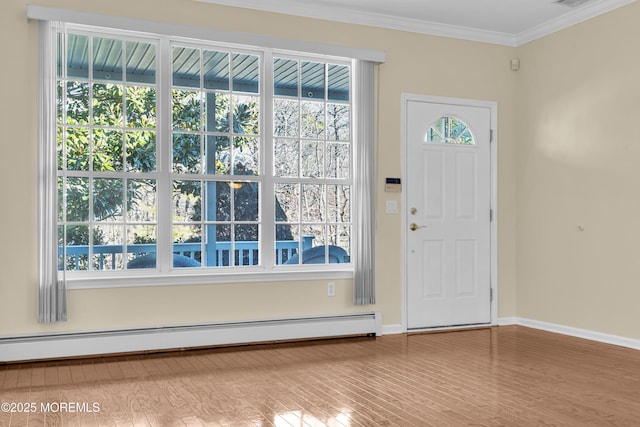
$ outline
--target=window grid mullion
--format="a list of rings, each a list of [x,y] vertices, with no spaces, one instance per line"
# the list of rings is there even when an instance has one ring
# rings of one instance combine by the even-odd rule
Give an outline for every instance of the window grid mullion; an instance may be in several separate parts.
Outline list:
[[[122,71],[122,120],[121,129],[123,137],[121,142],[122,146],[122,160],[123,170],[127,171],[127,143],[127,106],[126,102],[127,86],[127,70],[126,66],[127,50],[127,45],[126,40],[121,40],[122,46],[120,59]],[[127,200],[128,200],[128,187],[131,176],[127,176],[122,181],[122,191],[123,189],[122,200],[122,250],[123,264],[126,266],[128,258],[128,248],[129,232]]]
[[[157,141],[157,151],[158,158],[156,165],[158,174],[157,185],[157,256],[156,268],[165,273],[173,267],[172,260],[172,240],[173,230],[171,208],[172,193],[171,156],[172,134],[172,112],[171,108],[172,92],[172,78],[171,67],[172,63],[171,46],[169,39],[164,37],[159,40],[156,60],[158,65],[156,77],[157,91]]]
[[[274,75],[273,54],[272,50],[265,50],[263,58],[263,67],[261,75],[263,77],[262,90],[261,121],[262,125],[261,148],[261,173],[264,178],[262,190],[260,228],[260,235],[259,244],[261,256],[261,261],[268,270],[272,269],[276,263],[276,251],[275,244],[276,240],[275,201],[275,185],[273,161],[274,142],[273,129]]]
[[[234,99],[234,84],[235,70],[233,64],[234,54],[237,54],[233,50],[229,50],[229,122],[228,136],[229,140],[229,148],[230,168],[229,173],[231,176],[231,182],[235,182],[234,170],[235,158],[236,154],[234,144],[234,134],[235,120],[233,110],[235,106]],[[235,195],[236,189],[232,186],[230,190],[230,206],[229,237],[230,241],[229,262],[229,267],[234,267],[236,262],[235,249],[236,238],[235,233],[236,222],[235,213]]]
[[[93,78],[94,46],[94,35],[88,37],[88,93],[89,97],[88,112],[88,116],[87,120],[89,128],[89,162],[88,167],[89,175],[88,180],[89,184],[88,191],[89,204],[88,233],[88,267],[89,271],[94,270],[92,260],[93,260],[94,244],[95,219],[94,210],[94,191],[95,179],[93,175],[93,164],[92,160],[94,145],[94,136],[95,132],[93,120],[94,115],[93,98],[93,86],[94,82]]]
[[[200,166],[199,164],[200,172],[204,175],[206,171],[205,160],[206,133],[205,132],[205,111],[209,106],[205,104],[206,100],[204,85],[204,49],[199,47],[198,52],[199,81],[200,117],[200,125],[197,134],[200,139]],[[209,237],[208,233],[207,220],[209,217],[209,193],[207,190],[207,184],[208,180],[201,180],[201,208],[200,231],[200,245],[201,261],[202,265],[207,265],[207,244]]]

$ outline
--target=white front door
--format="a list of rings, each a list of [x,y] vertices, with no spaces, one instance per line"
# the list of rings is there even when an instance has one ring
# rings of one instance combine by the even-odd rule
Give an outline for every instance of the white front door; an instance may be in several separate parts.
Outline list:
[[[407,329],[487,324],[491,322],[491,230],[490,226],[491,192],[491,154],[490,145],[491,107],[465,105],[407,100],[406,111],[406,218]]]

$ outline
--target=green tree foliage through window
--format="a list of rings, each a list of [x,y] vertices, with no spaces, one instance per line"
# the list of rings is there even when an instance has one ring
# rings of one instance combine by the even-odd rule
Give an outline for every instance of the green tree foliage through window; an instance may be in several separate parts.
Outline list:
[[[221,265],[205,256],[209,243],[259,242],[262,227],[275,227],[276,241],[301,242],[303,236],[316,238],[314,244],[340,244],[349,250],[351,211],[351,107],[349,91],[349,66],[282,59],[281,85],[270,105],[266,105],[260,68],[261,54],[209,50],[205,48],[173,46],[172,86],[163,88],[157,78],[157,43],[91,35],[61,33],[58,53],[57,124],[59,227],[60,247],[72,252],[74,248],[89,248],[79,255],[61,259],[60,268],[75,270],[125,269],[130,260],[145,253],[128,254],[128,245],[149,245],[148,254],[172,248],[158,248],[158,210],[171,211],[172,245],[195,243],[194,258],[205,266],[246,265],[246,255],[227,253]],[[275,204],[275,224],[262,224],[266,192]],[[170,102],[164,118],[168,123],[159,123],[159,98]],[[169,171],[159,171],[161,153],[169,153]],[[275,176],[274,188],[265,190],[265,173]],[[263,165],[265,148],[271,150],[274,165]],[[159,191],[169,191],[166,206],[158,206]],[[273,135],[264,135],[264,118],[272,121]],[[100,252],[106,247],[120,247],[114,253]]]

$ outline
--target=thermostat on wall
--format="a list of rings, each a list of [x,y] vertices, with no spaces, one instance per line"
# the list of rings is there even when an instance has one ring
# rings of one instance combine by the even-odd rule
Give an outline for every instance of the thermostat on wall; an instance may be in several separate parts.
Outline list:
[[[385,191],[388,192],[401,192],[401,179],[399,178],[386,178],[385,187]]]

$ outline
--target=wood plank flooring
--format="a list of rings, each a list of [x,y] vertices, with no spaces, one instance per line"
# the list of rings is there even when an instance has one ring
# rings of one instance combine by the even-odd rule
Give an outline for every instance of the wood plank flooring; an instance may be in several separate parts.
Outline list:
[[[416,334],[188,351],[148,355],[103,357],[99,358],[6,365],[0,365],[0,426],[305,426],[610,426],[640,426],[640,352],[516,326],[431,334]]]

